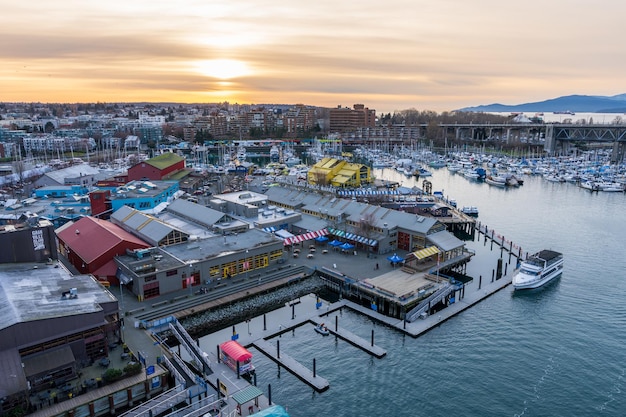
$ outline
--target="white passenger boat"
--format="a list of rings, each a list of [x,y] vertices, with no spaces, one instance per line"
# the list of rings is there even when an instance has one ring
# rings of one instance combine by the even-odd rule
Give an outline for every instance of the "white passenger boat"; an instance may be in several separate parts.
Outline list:
[[[465,214],[469,216],[476,217],[477,217],[479,213],[478,208],[474,206],[465,206],[460,210]]]
[[[520,266],[515,272],[512,282],[516,290],[537,288],[547,283],[561,274],[563,269],[563,254],[552,250],[543,250],[522,261]]]

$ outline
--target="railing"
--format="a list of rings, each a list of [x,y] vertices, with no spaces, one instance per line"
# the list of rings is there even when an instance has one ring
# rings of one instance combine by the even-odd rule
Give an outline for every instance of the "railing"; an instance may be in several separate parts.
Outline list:
[[[423,313],[431,306],[436,304],[442,300],[452,291],[453,291],[453,287],[449,283],[445,283],[443,287],[436,291],[420,303],[413,309],[406,314],[405,319],[408,322],[412,322],[416,319]]]
[[[187,400],[188,394],[187,390],[181,390],[183,389],[182,385],[179,385],[153,399],[148,401],[133,409],[128,411],[120,416],[127,417],[156,416],[162,414],[168,410],[173,409],[174,406]]]

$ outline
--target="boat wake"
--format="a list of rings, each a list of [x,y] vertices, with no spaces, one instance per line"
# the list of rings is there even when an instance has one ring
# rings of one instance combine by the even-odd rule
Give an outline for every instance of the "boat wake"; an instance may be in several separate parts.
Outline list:
[[[532,392],[528,394],[532,397],[523,401],[524,408],[521,412],[514,414],[514,417],[519,417],[524,416],[534,403],[538,402],[541,397],[541,391],[544,384],[550,377],[552,375],[557,373],[558,369],[558,364],[555,362],[554,357],[550,357],[547,364],[545,366],[542,374],[539,378],[537,382],[531,387]]]
[[[610,390],[606,394],[606,401],[599,405],[594,408],[599,411],[603,411],[607,409],[610,403],[616,400],[615,396],[622,393],[621,386],[622,388],[622,382],[624,378],[626,370],[622,369],[620,373],[617,376]]]

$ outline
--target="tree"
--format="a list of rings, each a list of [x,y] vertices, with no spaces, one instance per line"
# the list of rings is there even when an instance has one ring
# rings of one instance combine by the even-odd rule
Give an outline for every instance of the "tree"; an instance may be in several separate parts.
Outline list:
[[[377,219],[373,212],[368,212],[363,215],[360,220],[359,225],[359,234],[367,238],[367,239],[371,239],[375,226]]]

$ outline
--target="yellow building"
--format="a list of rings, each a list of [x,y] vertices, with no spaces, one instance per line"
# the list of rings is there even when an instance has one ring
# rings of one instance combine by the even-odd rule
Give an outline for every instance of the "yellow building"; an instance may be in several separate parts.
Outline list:
[[[371,175],[370,168],[366,165],[351,163],[344,160],[340,160],[332,158],[324,158],[317,163],[308,171],[307,178],[309,184],[322,185],[331,185],[337,187],[358,187],[371,182]]]

